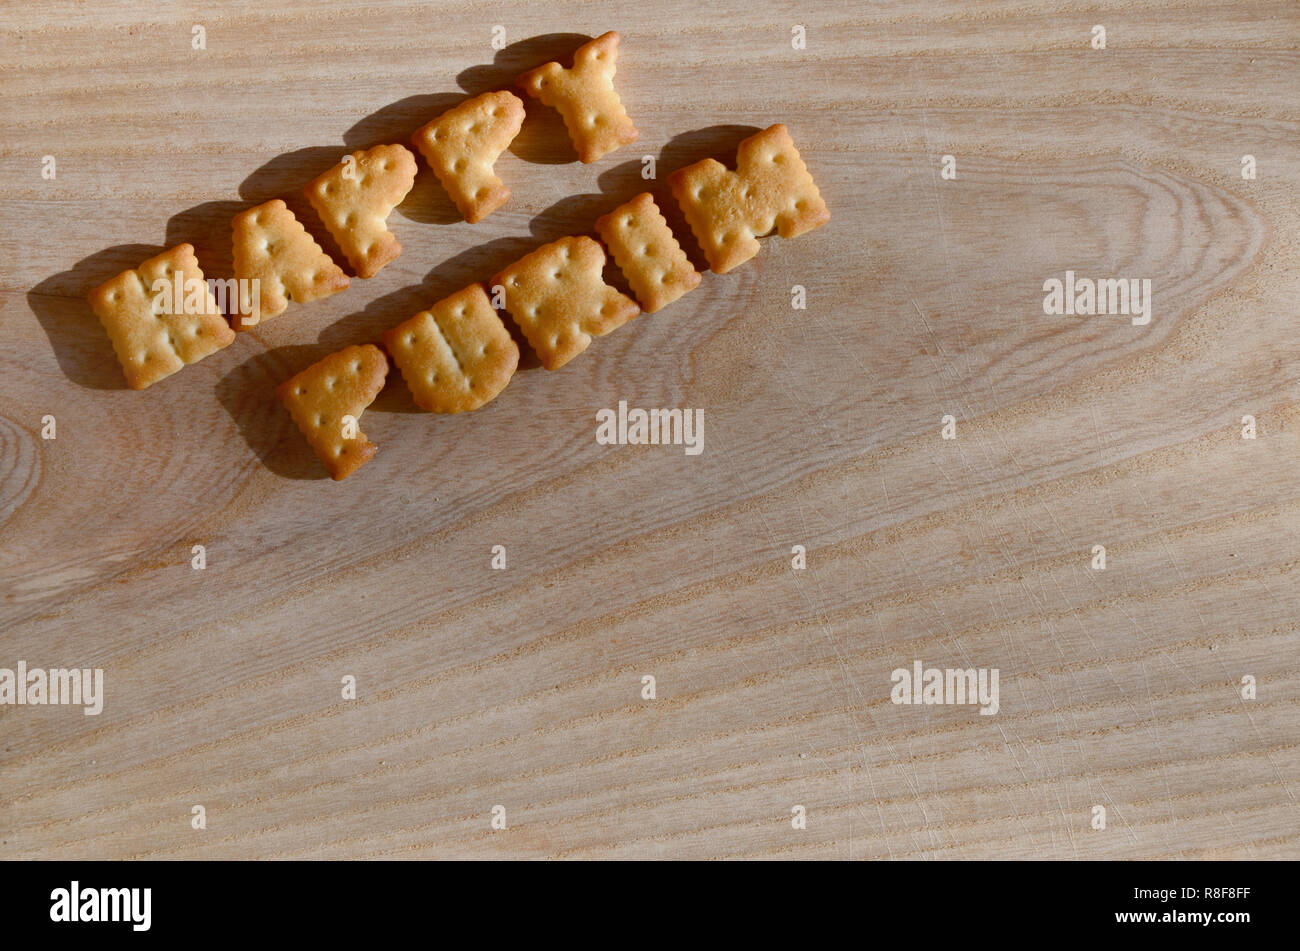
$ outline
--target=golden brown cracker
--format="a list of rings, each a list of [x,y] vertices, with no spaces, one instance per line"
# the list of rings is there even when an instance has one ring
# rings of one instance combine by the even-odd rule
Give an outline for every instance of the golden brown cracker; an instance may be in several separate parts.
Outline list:
[[[143,262],[138,268],[122,272],[89,293],[89,303],[107,332],[131,389],[142,389],[230,344],[235,336],[212,295],[191,245],[185,242]]]
[[[232,219],[234,271],[238,280],[260,280],[260,292],[241,304],[242,313],[234,316],[235,329],[247,328],[283,313],[290,299],[301,303],[325,297],[347,288],[350,282],[348,277],[320,247],[281,199],[274,199],[238,214]]]
[[[388,368],[387,358],[377,346],[367,344],[349,347],[331,354],[296,375],[277,388],[277,395],[286,406],[295,422],[334,480],[342,480],[374,456],[377,447],[359,430],[359,418],[383,387]],[[350,415],[355,433],[348,436]]]
[[[575,52],[573,68],[565,69],[556,62],[547,63],[518,77],[517,84],[535,98],[560,112],[582,163],[590,163],[621,146],[636,141],[638,132],[629,117],[613,84],[618,54],[619,33],[611,31],[583,45]]]
[[[401,254],[402,246],[386,225],[388,214],[406,197],[415,182],[416,168],[415,156],[402,145],[390,144],[355,152],[304,187],[304,193],[359,277],[368,279]]]
[[[547,369],[556,370],[587,348],[592,337],[608,333],[637,315],[640,309],[636,303],[605,283],[601,277],[606,255],[600,244],[589,236],[563,238],[543,246],[520,259],[492,278],[492,285],[504,288],[505,306]]]
[[[648,313],[654,313],[699,285],[701,278],[689,261],[651,195],[647,191],[598,219],[594,227],[610,251],[642,307]]]
[[[425,410],[440,413],[456,413],[474,410],[495,398],[508,384],[519,362],[519,349],[496,312],[482,284],[472,284],[387,331],[382,340],[412,392],[415,403]]]
[[[724,273],[755,256],[761,247],[755,237],[771,232],[774,227],[782,238],[793,238],[828,222],[830,215],[784,124],[777,124],[740,142],[735,173],[709,158],[673,172],[667,181],[714,273]]]
[[[494,166],[499,156],[514,139],[521,128],[525,112],[523,102],[512,93],[503,90],[486,93],[466,100],[419,129],[411,139],[467,221],[475,224],[509,200],[510,191],[495,173]]]

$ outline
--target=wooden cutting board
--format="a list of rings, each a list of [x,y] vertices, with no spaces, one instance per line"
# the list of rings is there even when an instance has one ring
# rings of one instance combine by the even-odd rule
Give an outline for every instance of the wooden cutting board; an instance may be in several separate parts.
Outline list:
[[[1289,0],[1155,4],[748,3],[706,18],[696,2],[526,3],[495,14],[461,4],[238,3],[172,7],[25,2],[3,9],[0,358],[0,666],[102,668],[105,694],[99,717],[65,706],[0,706],[0,857],[404,857],[1297,857],[1300,432],[1297,7]],[[380,453],[345,483],[331,483],[271,392],[325,353],[363,341],[550,239],[589,232],[596,217],[693,160],[732,156],[741,138],[785,121],[833,214],[828,226],[795,240],[765,239],[759,256],[657,314],[639,317],[554,374],[529,361],[498,400],[455,418],[419,413],[396,374],[361,423]],[[230,274],[229,219],[243,207],[298,190],[352,149],[400,141],[436,114],[612,27],[623,35],[617,83],[641,139],[591,166],[578,164],[556,114],[530,104],[523,133],[496,166],[514,197],[481,225],[460,222],[427,168],[390,223],[406,251],[376,278],[286,314],[148,391],[130,392],[84,296],[92,286],[168,247],[189,240],[210,277]],[[595,413],[618,406],[702,409],[704,448],[597,445]],[[891,703],[892,671],[923,666],[998,670],[1000,708]],[[1151,320],[1044,313],[1045,281],[1149,279]]]

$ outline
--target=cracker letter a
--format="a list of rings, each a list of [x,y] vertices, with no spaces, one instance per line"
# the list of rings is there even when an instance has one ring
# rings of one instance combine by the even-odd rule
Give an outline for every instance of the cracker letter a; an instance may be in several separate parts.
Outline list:
[[[248,292],[249,301],[245,299],[246,284],[240,293],[240,313],[233,318],[236,329],[250,327],[282,313],[290,300],[306,302],[328,296],[347,288],[350,282],[348,277],[320,247],[281,200],[274,199],[238,214],[232,219],[234,274],[239,281],[259,280],[259,293]]]

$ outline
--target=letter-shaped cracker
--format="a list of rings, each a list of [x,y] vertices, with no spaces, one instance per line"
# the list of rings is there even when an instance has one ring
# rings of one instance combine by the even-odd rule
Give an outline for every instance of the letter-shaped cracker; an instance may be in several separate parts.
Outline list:
[[[387,358],[377,346],[367,344],[349,347],[331,354],[296,375],[278,388],[277,394],[333,479],[342,480],[374,456],[376,448],[359,428],[359,420],[364,410],[375,398],[383,387],[388,368]]]
[[[494,309],[483,285],[473,284],[453,294],[386,332],[383,341],[409,387],[418,406],[434,413],[457,413],[475,409],[494,399],[509,382],[518,364],[520,350]]]
[[[494,172],[494,163],[519,133],[525,114],[523,102],[510,92],[502,90],[483,94],[461,103],[424,126],[414,134],[412,141],[424,157],[466,221],[475,224],[509,200],[510,191]]]
[[[320,247],[281,200],[274,199],[238,214],[232,219],[234,274],[240,280],[259,279],[259,293],[247,302],[241,290],[241,313],[233,318],[236,329],[246,328],[278,315],[285,310],[290,299],[301,303],[329,296],[347,288],[350,282],[348,277]]]
[[[792,238],[827,223],[830,215],[784,124],[777,124],[742,141],[737,150],[737,172],[731,172],[714,159],[706,159],[671,173],[667,181],[714,273],[724,273],[755,256],[761,247],[755,237],[769,233],[775,227],[782,238]]]
[[[231,343],[235,336],[209,290],[190,243],[179,245],[142,263],[137,269],[123,271],[88,294],[91,307],[107,331],[131,389],[143,389]],[[155,293],[154,284],[160,279],[168,283]],[[176,313],[178,295],[181,306]]]
[[[582,163],[592,163],[613,150],[637,140],[638,132],[628,116],[613,85],[618,53],[619,33],[611,31],[583,45],[575,52],[573,68],[565,69],[556,62],[547,63],[518,77],[517,84],[535,98],[560,112]]]
[[[648,313],[654,313],[699,285],[701,276],[690,263],[650,194],[646,191],[597,220],[594,227],[612,253],[643,309]]]
[[[603,282],[602,274],[606,254],[600,244],[589,236],[563,238],[543,246],[520,259],[492,278],[492,284],[503,286],[506,307],[547,370],[558,369],[588,347],[592,336],[605,335],[639,314],[638,304]]]
[[[370,278],[401,253],[402,248],[396,237],[387,229],[386,220],[392,209],[404,199],[415,183],[416,163],[413,154],[402,145],[390,144],[356,152],[315,179],[304,187],[304,193],[360,278]]]

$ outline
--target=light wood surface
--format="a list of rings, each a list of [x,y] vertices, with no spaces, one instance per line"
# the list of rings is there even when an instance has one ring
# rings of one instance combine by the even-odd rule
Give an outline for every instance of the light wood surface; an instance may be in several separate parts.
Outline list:
[[[1300,853],[1300,585],[1300,337],[1298,8],[1292,0],[1202,3],[747,3],[720,14],[695,3],[275,4],[240,2],[172,5],[21,3],[0,10],[0,202],[0,533],[0,666],[103,667],[107,699],[98,718],[67,707],[0,707],[0,858],[263,857],[1296,858]],[[556,374],[527,361],[494,404],[454,418],[418,412],[397,375],[361,421],[380,453],[349,480],[331,483],[271,391],[332,349],[363,341],[552,238],[589,233],[596,217],[642,190],[641,156],[657,157],[659,197],[668,173],[780,120],[787,123],[833,214],[828,226],[790,242],[770,237],[755,260],[605,337]],[[510,85],[512,77],[612,27],[623,35],[617,85],[642,138],[593,165],[577,164],[557,116],[530,103],[523,134],[496,166],[514,197],[481,225],[462,223],[427,169],[389,221],[406,251],[376,278],[286,314],[146,392],[129,392],[84,293],[167,246],[192,241],[209,276],[228,276],[231,214],[280,195],[333,250],[298,190],[351,149],[398,140],[467,94]],[[1153,320],[1044,315],[1043,282],[1065,273],[1153,281]],[[998,668],[1001,711],[890,703],[890,672],[912,665]],[[705,451],[595,444],[595,412],[619,405],[703,409]],[[807,546],[807,570],[792,570],[791,546]],[[191,25],[205,26],[207,50],[191,49]],[[492,546],[506,546],[507,569],[490,568]],[[1090,829],[1094,804],[1107,808],[1107,829]],[[357,678],[358,700],[341,698],[342,677]]]

